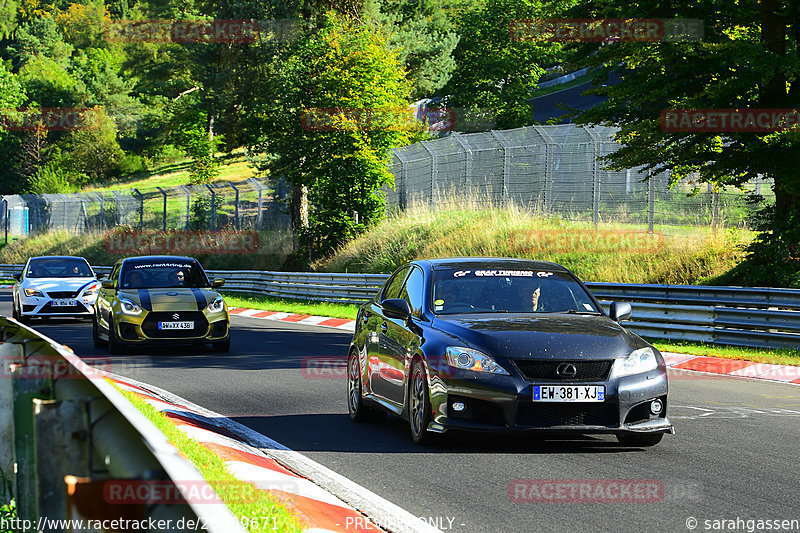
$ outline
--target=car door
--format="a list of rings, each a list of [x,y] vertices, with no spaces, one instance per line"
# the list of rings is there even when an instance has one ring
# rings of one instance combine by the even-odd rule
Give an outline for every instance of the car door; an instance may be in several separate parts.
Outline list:
[[[117,291],[116,287],[117,285],[121,266],[119,262],[114,266],[107,280],[114,282],[115,288],[111,289],[107,288],[101,286],[96,303],[96,318],[99,327],[106,332],[110,331],[111,313],[111,308]]]
[[[385,318],[386,327],[384,348],[380,356],[384,375],[387,399],[402,405],[405,398],[406,383],[410,369],[411,360],[421,341],[420,336],[421,331],[415,322],[421,319],[424,288],[424,275],[420,267],[414,266],[408,275],[399,296],[408,302],[413,316],[408,320]]]
[[[384,299],[399,298],[406,278],[411,267],[407,266],[397,271],[385,285],[379,297],[377,305],[372,306],[373,314],[364,315],[370,329],[367,338],[367,363],[370,392],[387,400],[391,400],[393,387],[391,380],[396,379],[396,370],[386,366],[388,358],[386,354],[389,350],[387,344],[391,340],[386,336],[390,320],[383,315],[380,304]]]

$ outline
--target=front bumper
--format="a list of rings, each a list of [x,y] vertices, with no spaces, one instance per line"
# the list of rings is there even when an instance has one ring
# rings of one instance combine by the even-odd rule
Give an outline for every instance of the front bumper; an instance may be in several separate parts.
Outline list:
[[[89,296],[80,296],[72,298],[52,298],[46,295],[41,297],[37,296],[26,297],[21,290],[18,296],[20,314],[25,317],[91,317],[94,313],[94,305],[97,298],[97,294]],[[75,301],[75,306],[53,305],[66,299]]]
[[[189,330],[163,330],[158,327],[158,322],[173,321],[170,317],[174,312],[145,312],[141,315],[132,315],[116,312],[114,316],[114,324],[116,337],[125,343],[138,344],[182,343],[195,342],[212,342],[223,341],[230,336],[230,321],[227,311],[213,313],[205,311],[180,311],[185,321],[193,322],[193,328]]]
[[[456,369],[442,363],[438,365],[429,361],[428,367],[432,406],[434,413],[429,430],[439,432],[454,429],[474,431],[599,434],[648,433],[673,433],[674,429],[667,415],[667,383],[666,368],[663,364],[655,370],[642,374],[617,378],[612,377],[601,380],[574,382],[534,381],[515,376],[506,376],[478,373]],[[601,402],[534,402],[533,400],[533,385],[605,385],[605,400]],[[659,399],[664,407],[658,415],[651,414],[650,405],[654,399]],[[457,413],[452,406],[456,401],[466,407]]]

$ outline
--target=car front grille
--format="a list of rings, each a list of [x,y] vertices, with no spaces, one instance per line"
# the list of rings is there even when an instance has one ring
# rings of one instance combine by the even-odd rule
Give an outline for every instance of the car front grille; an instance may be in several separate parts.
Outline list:
[[[208,322],[203,313],[196,311],[179,311],[177,321],[192,321],[195,328],[186,330],[158,330],[158,322],[176,322],[174,316],[177,312],[152,312],[147,315],[142,324],[142,330],[147,337],[152,338],[190,338],[203,337],[207,334],[209,326]]]
[[[612,361],[544,361],[523,359],[516,359],[515,363],[517,367],[526,379],[531,380],[548,380],[589,381],[602,381],[606,379],[609,373]],[[565,363],[574,365],[576,372],[574,375],[559,375],[557,372],[558,368]]]
[[[592,426],[617,427],[619,423],[619,416],[617,407],[615,402],[590,403],[573,403],[527,402],[519,404],[516,423],[518,426],[533,427],[576,426]]]
[[[60,299],[75,298],[78,296],[78,292],[74,291],[47,291],[48,296],[53,299]]]

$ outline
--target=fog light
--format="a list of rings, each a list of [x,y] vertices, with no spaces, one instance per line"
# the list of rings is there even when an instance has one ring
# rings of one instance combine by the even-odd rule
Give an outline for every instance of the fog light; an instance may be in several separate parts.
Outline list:
[[[657,415],[661,413],[663,409],[663,405],[661,401],[657,399],[651,402],[650,409],[652,414]]]
[[[466,406],[463,402],[453,402],[452,405],[453,410],[457,412],[461,412],[465,410]]]

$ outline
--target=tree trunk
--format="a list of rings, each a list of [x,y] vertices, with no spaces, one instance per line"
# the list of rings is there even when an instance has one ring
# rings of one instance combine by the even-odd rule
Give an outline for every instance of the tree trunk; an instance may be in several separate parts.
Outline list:
[[[291,209],[293,233],[293,250],[296,254],[300,247],[299,237],[302,231],[309,227],[308,202],[308,188],[304,185],[299,186],[294,185],[292,189]]]

